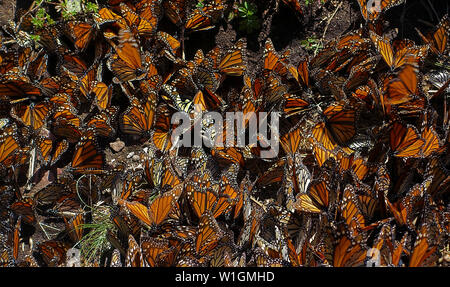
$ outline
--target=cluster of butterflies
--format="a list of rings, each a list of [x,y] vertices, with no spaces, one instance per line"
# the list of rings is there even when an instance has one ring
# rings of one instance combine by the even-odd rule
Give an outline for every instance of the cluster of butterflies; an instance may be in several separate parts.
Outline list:
[[[0,266],[64,266],[69,248],[78,248],[102,214],[110,224],[105,233],[107,247],[96,262],[83,262],[93,266],[278,266],[434,266],[444,264],[443,259],[449,251],[450,220],[449,201],[450,174],[448,97],[450,72],[439,67],[448,67],[449,19],[446,15],[432,31],[419,31],[421,43],[395,37],[383,18],[384,11],[404,1],[381,0],[381,13],[367,9],[367,1],[358,0],[366,25],[331,41],[315,57],[305,58],[294,64],[289,61],[290,51],[277,52],[271,40],[266,40],[257,66],[250,67],[245,39],[207,51],[199,49],[191,59],[186,59],[184,51],[190,33],[215,28],[232,4],[225,0],[203,1],[201,7],[188,0],[154,0],[126,1],[110,0],[95,13],[38,28],[30,24],[30,13],[24,13],[17,27],[4,28],[0,51]],[[179,111],[190,114],[212,112],[276,112],[280,114],[280,152],[271,158],[261,158],[269,140],[258,133],[258,144],[239,147],[216,142],[212,147],[178,147],[170,141],[173,130],[172,115]],[[20,244],[28,241],[30,226],[39,230],[43,217],[62,222],[64,231],[35,245],[33,256],[21,254]],[[106,161],[106,149],[118,136],[129,146],[138,148],[141,165],[132,167],[131,160]],[[35,185],[46,176],[50,184],[36,191]],[[284,1],[297,11],[301,13],[300,1]],[[226,121],[223,130],[216,131],[216,140],[225,140]],[[40,36],[36,44],[24,35],[24,31]],[[250,122],[245,119],[241,124],[246,131]]]

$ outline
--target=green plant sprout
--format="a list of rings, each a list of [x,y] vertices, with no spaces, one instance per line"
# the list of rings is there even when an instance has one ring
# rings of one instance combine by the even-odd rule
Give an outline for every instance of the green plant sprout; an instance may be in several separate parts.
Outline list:
[[[36,42],[40,41],[40,35],[30,34],[29,35],[30,39]]]
[[[243,3],[238,6],[238,15],[240,19],[238,30],[248,33],[246,34],[250,34],[260,28],[260,19],[256,16],[257,8],[256,4],[246,1],[243,2]]]
[[[300,44],[303,48],[310,51],[313,50],[315,51],[321,48],[322,48],[322,44],[321,44],[320,40],[313,38],[309,38],[301,41]]]
[[[311,4],[315,1],[317,1],[315,0],[304,0],[305,6],[309,6]],[[316,0],[318,1],[322,3],[323,5],[325,2],[324,0]]]
[[[199,0],[197,4],[196,3],[196,8],[203,8],[204,6],[204,2],[203,4],[204,0]]]
[[[99,261],[101,254],[109,248],[110,248],[110,244],[107,238],[107,234],[108,230],[112,230],[115,228],[109,216],[109,212],[108,208],[104,206],[101,206],[93,209],[93,218],[92,223],[88,224],[83,224],[81,227],[84,229],[89,230],[78,243],[81,247],[81,258],[85,264],[93,264]]]
[[[44,7],[43,9],[42,7],[38,9],[35,16],[33,18],[32,16],[31,22],[35,27],[40,28],[41,28],[46,25],[51,25],[55,23],[55,22],[46,11]]]

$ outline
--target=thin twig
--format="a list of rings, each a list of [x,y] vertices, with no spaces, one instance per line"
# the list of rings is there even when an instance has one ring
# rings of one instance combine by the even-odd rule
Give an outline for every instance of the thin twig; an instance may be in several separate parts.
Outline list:
[[[440,90],[436,90],[438,91],[434,94],[433,95],[431,98],[432,99],[438,96],[445,91],[450,84],[450,79],[448,80],[447,80],[441,88],[438,89]]]
[[[434,8],[434,7],[430,1],[431,0],[427,0],[428,3],[431,8],[431,9],[435,15],[437,17],[435,18],[439,20],[439,18],[438,14]]]
[[[60,229],[40,222],[39,225],[42,230],[48,239],[52,239],[51,238],[48,234],[46,230],[45,230],[43,226],[44,226],[51,229],[59,231],[61,231]]]
[[[322,35],[320,42],[321,45],[318,45],[313,53],[316,54],[319,48],[319,46],[323,46],[323,39],[324,39],[329,26],[332,20],[335,16],[338,11],[342,5],[343,3],[343,1],[341,1],[338,5],[333,13],[327,22],[327,24]]]

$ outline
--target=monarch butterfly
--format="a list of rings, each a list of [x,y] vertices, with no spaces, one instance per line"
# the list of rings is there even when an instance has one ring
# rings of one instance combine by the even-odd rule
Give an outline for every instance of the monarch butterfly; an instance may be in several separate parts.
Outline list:
[[[104,110],[97,114],[93,117],[87,122],[87,127],[93,129],[97,135],[102,136],[106,138],[111,138],[113,137],[115,133],[115,129],[111,126],[113,119],[110,118],[114,116],[118,109],[114,107],[110,107],[106,110]]]
[[[430,232],[431,228],[426,222],[421,227],[421,228],[418,234],[410,257],[408,266],[410,267],[431,266],[435,266],[437,261],[437,249],[438,247],[432,238],[433,234]]]
[[[393,215],[397,223],[401,225],[406,225],[413,230],[415,229],[413,222],[414,218],[414,213],[416,206],[417,202],[422,198],[425,192],[428,188],[432,182],[432,178],[429,177],[422,182],[417,184],[413,186],[403,198],[392,204],[386,197],[385,200],[386,204]]]
[[[361,211],[367,220],[368,220],[372,219],[379,208],[379,204],[377,199],[372,197],[368,195],[358,195],[359,202],[360,204],[359,205],[361,209]]]
[[[158,159],[156,158],[152,158],[152,160],[145,160],[144,172],[145,172],[147,182],[153,187],[161,187],[161,184],[163,176],[164,169],[163,164],[163,160]]]
[[[180,93],[184,98],[188,97],[188,98],[192,99],[199,90],[203,90],[207,89],[213,92],[218,88],[219,83],[215,73],[214,73],[208,68],[196,64],[189,68],[183,68],[179,70],[179,75],[176,79],[172,81],[171,85],[175,87],[178,93]]]
[[[40,28],[36,27],[37,29],[34,31],[35,35],[39,35],[39,38],[38,43],[45,48],[45,50],[50,52],[53,53],[57,53],[62,54],[66,51],[66,47],[63,44],[59,39],[60,38],[62,33],[62,29],[58,29],[58,25],[48,25]]]
[[[302,60],[301,60],[296,68],[292,66],[289,67],[289,70],[298,83],[301,84],[306,87],[309,88],[309,69],[308,64],[309,66],[309,60],[310,59],[306,58]]]
[[[156,107],[156,95],[153,91],[147,95],[143,108],[140,102],[137,98],[131,98],[131,105],[125,112],[122,116],[120,126],[121,130],[125,133],[142,138],[148,137],[153,124]]]
[[[124,240],[119,239],[111,230],[108,230],[106,233],[106,237],[110,243],[119,253],[120,256],[121,254],[124,258],[126,255],[127,248],[123,247],[127,245],[123,242],[126,242],[126,239]],[[121,235],[120,232],[119,235]]]
[[[297,128],[287,133],[281,137],[281,143],[282,147],[286,154],[291,155],[291,156],[295,154],[300,144],[301,139],[300,132],[300,128]]]
[[[216,110],[224,106],[225,105],[225,101],[218,95],[212,92],[208,89],[205,89],[206,93],[201,92],[203,91],[198,91],[194,98],[192,102],[194,104],[194,108],[199,107],[200,107],[201,111],[212,111]]]
[[[227,212],[231,207],[235,205],[238,199],[239,189],[237,183],[237,179],[236,179],[239,168],[238,164],[231,164],[222,174],[220,178],[219,188],[218,192],[220,196],[218,203],[217,201],[216,210],[218,211],[222,210],[223,212]]]
[[[405,126],[398,122],[395,122],[392,127],[390,134],[390,146],[395,156],[400,157],[420,157],[424,141],[413,126]]]
[[[260,228],[261,223],[265,214],[264,209],[255,203],[251,200],[248,200],[243,208],[243,212],[244,226],[241,231],[237,240],[238,246],[244,246],[247,244],[252,245],[254,239]]]
[[[125,261],[125,266],[128,267],[141,267],[145,266],[145,263],[143,259],[142,252],[142,251],[139,245],[131,234],[128,237],[128,247],[126,256]]]
[[[59,266],[66,261],[66,255],[67,251],[70,247],[68,243],[62,241],[50,240],[41,243],[38,245],[38,249],[45,263],[49,266]]]
[[[352,90],[359,85],[365,81],[373,71],[378,63],[378,57],[374,56],[372,56],[361,62],[353,66],[352,67],[350,71],[349,75],[345,83],[344,84],[345,89],[348,90]]]
[[[321,167],[329,158],[336,158],[336,155],[334,151],[329,149],[330,147],[334,149],[337,145],[328,146],[328,148],[324,147],[321,143],[319,143],[311,138],[310,141],[313,146],[313,152],[317,162]],[[325,142],[329,143],[332,142],[328,140]],[[315,128],[321,129],[321,127],[319,126]]]
[[[114,73],[115,77],[114,83],[118,83],[143,79],[147,73],[147,69],[143,64],[141,54],[138,43],[131,32],[127,28],[119,31],[119,38],[120,40],[119,45],[114,45],[116,53],[109,58],[107,63],[110,70]],[[145,58],[145,65],[152,65],[148,55]]]
[[[293,185],[293,190],[295,190],[297,194],[307,193],[310,187],[312,176],[307,167],[303,163],[301,157],[297,154],[294,155],[294,161],[292,165],[288,159],[288,166],[289,176],[293,175],[292,176]],[[324,177],[328,177],[325,174]]]
[[[268,38],[265,43],[264,54],[263,58],[264,60],[264,69],[268,71],[272,71],[279,75],[279,76],[284,77],[287,75],[288,69],[288,65],[287,58],[290,54],[290,50],[288,50],[281,56],[278,55],[273,45],[272,41]]]
[[[422,156],[427,157],[429,156],[440,149],[439,137],[438,136],[432,127],[425,127],[423,131],[422,132],[421,137],[424,141],[424,144],[421,150],[421,152]]]
[[[68,193],[71,193],[70,186],[70,181],[73,179],[59,178],[57,182],[53,182],[35,194],[33,200],[33,207],[40,208],[46,206],[53,206],[59,198]]]
[[[356,113],[354,110],[346,108],[342,105],[333,105],[325,109],[323,113],[325,117],[325,125],[326,129],[337,143],[341,145],[345,145],[349,140],[353,138],[356,132],[355,129],[355,123]]]
[[[161,7],[161,0],[146,0],[136,3],[136,11],[140,16],[141,17],[152,23],[156,21],[156,23],[160,19],[162,15]]]
[[[355,124],[356,112],[340,104],[332,105],[322,112],[325,117],[325,121],[316,125],[313,130],[313,137],[328,150],[332,151],[338,145],[345,145],[353,138],[356,133]]]
[[[369,173],[372,169],[372,166],[368,163],[366,158],[353,154],[349,156],[346,156],[344,152],[338,153],[337,157],[340,162],[340,172],[342,173],[345,171],[350,170],[357,176],[360,181],[364,180],[365,178]]]
[[[233,218],[236,219],[240,214],[243,209],[244,205],[248,205],[247,204],[250,199],[249,196],[251,193],[255,182],[251,183],[247,174],[244,179],[241,182],[239,186],[238,197],[235,205],[234,208]]]
[[[108,266],[113,267],[122,267],[122,264],[120,255],[120,251],[118,249],[114,249],[111,256],[110,265]]]
[[[158,41],[162,43],[164,45],[163,50],[164,55],[170,60],[176,62],[176,58],[180,56],[179,54],[179,50],[181,46],[181,43],[175,38],[169,34],[165,32],[161,31],[158,31],[156,36]]]
[[[388,105],[396,105],[408,103],[410,102],[419,95],[418,78],[417,69],[410,65],[406,65],[398,74],[398,76],[392,79],[386,78],[384,82],[385,91],[387,91],[384,97],[384,102]]]
[[[272,104],[283,100],[289,97],[288,89],[287,85],[283,84],[280,78],[273,73],[269,73],[264,76],[262,80],[263,80],[264,84],[262,93],[263,93],[265,104],[267,106]]]
[[[379,52],[386,63],[392,71],[404,66],[407,65],[417,66],[418,61],[422,59],[426,54],[429,46],[415,46],[407,42],[397,42],[396,50],[394,53],[394,49],[390,42],[386,37],[382,37],[371,31],[370,32],[370,36],[376,47]]]
[[[286,158],[282,158],[277,162],[273,164],[273,165],[263,172],[263,174],[254,182],[256,183],[260,186],[264,186],[272,184],[277,182],[281,182],[282,181],[284,172],[285,172],[284,167],[287,161]]]
[[[18,119],[23,122],[27,126],[29,126],[36,130],[37,130],[44,126],[46,120],[48,116],[51,107],[50,102],[44,101],[37,104],[32,103],[28,105],[19,104],[14,106],[13,107],[11,112],[12,116]]]
[[[41,80],[47,71],[48,61],[48,53],[47,55],[43,49],[37,52],[28,47],[23,50],[19,56],[18,63],[21,68],[22,72],[32,79],[36,81]]]
[[[61,117],[56,120],[56,121],[52,123],[52,132],[55,136],[64,138],[70,143],[75,143],[79,141],[82,136],[82,133],[79,127],[75,124],[72,122],[77,121],[78,123],[79,119],[75,117],[72,121],[67,119],[68,118]]]
[[[84,215],[83,213],[79,213],[73,217],[69,220],[68,220],[64,217],[63,217],[65,224],[66,231],[71,239],[74,243],[78,242],[82,239],[83,235],[83,229],[84,219]]]
[[[441,20],[439,24],[437,25],[437,29],[432,33],[426,34],[428,35],[424,35],[416,28],[415,28],[419,35],[425,43],[429,44],[432,52],[440,57],[444,56],[444,53],[447,47],[450,27],[450,23],[449,18],[447,13]]]
[[[374,92],[369,85],[363,85],[355,89],[351,96],[354,98],[365,102],[370,109],[373,109],[378,102],[378,101],[373,94]]]
[[[169,248],[160,254],[159,258],[159,262],[158,266],[167,267],[172,267],[177,266],[177,262],[179,261],[179,256],[185,249],[190,250],[191,248],[191,244],[187,242],[183,243],[181,243],[175,246],[173,246]],[[196,265],[192,265],[190,266],[194,266]]]
[[[54,122],[59,122],[57,121],[63,120],[77,128],[81,126],[81,122],[80,118],[76,115],[77,111],[70,103],[63,103],[56,107],[52,116]]]
[[[230,48],[224,52],[223,51],[219,51],[218,55],[207,55],[207,58],[211,57],[217,62],[217,66],[214,67],[219,70],[219,72],[229,76],[241,76],[245,72],[247,67],[247,63],[246,48],[247,44],[245,39],[240,39]]]
[[[206,211],[200,218],[198,230],[196,236],[195,245],[196,249],[195,250],[198,255],[203,256],[207,254],[214,249],[217,245],[220,239],[224,236],[223,232],[218,225],[216,220],[209,211]]]
[[[75,153],[74,153],[71,165],[75,172],[85,172],[89,173],[98,171],[103,169],[104,165],[104,156],[98,147],[97,141],[94,132],[91,130],[87,130],[83,135],[75,148]]]
[[[128,5],[124,3],[120,3],[120,9],[125,21],[128,28],[134,33],[144,37],[148,37],[152,35],[156,29],[158,21],[158,17],[151,17],[147,18],[141,17],[141,15],[132,10]],[[150,16],[147,12],[147,17]],[[124,28],[126,27],[121,27]]]
[[[263,93],[262,92],[263,86],[263,82],[261,78],[256,78],[253,82],[248,76],[244,76],[244,86],[242,90],[244,97],[241,109],[242,109],[245,115],[259,110],[262,100]],[[248,123],[248,117],[245,117],[244,120],[243,127],[246,127]]]
[[[301,192],[296,195],[296,200],[293,205],[294,209],[304,212],[315,213],[327,212],[330,205],[330,202],[334,202],[335,195],[331,188],[331,184],[329,181],[329,176],[325,175],[324,180],[319,180],[311,183],[307,192]]]
[[[13,164],[15,164],[13,161],[13,157],[14,155],[20,148],[17,138],[16,132],[14,131],[13,127],[9,126],[3,132],[0,136],[0,167],[4,167],[5,166],[7,167]]]
[[[362,213],[359,206],[359,201],[355,191],[354,187],[348,184],[344,189],[342,202],[340,206],[340,211],[342,216],[345,221],[346,225],[348,226],[351,231],[355,232],[362,228],[366,227],[365,222],[366,222]]]
[[[397,6],[403,3],[405,1],[403,0],[383,0],[376,2],[375,1],[371,2],[367,0],[358,0],[358,3],[360,7],[361,12],[363,16],[366,21],[372,21],[378,19],[382,13],[393,7]],[[369,2],[371,6],[370,8],[369,6]]]
[[[400,261],[401,257],[404,252],[408,253],[406,246],[407,241],[408,237],[408,233],[405,233],[401,240],[397,241],[391,239],[393,231],[391,226],[388,224],[382,226],[382,228],[378,236],[377,243],[372,247],[381,251],[380,262],[383,266],[399,266]],[[383,247],[386,244],[389,252],[386,254]]]
[[[88,101],[91,101],[91,97],[94,92],[95,85],[97,84],[96,78],[96,74],[98,70],[98,66],[99,65],[95,64],[90,67],[87,70],[83,75],[77,77],[73,77],[74,81],[77,82],[77,88],[78,86],[80,93],[81,91],[80,100],[83,104],[84,103]]]
[[[68,194],[60,197],[57,201],[55,205],[49,212],[59,216],[67,216],[72,217],[78,214],[82,211],[79,200],[76,194]]]
[[[201,65],[199,65],[194,67],[192,71],[192,79],[194,83],[199,90],[208,90],[210,94],[211,93],[215,92],[218,88],[220,83],[220,75],[214,72],[207,68],[205,68]]]
[[[113,209],[111,215],[111,219],[114,224],[117,227],[119,239],[126,241],[129,235],[131,235],[134,237],[139,238],[141,233],[141,226],[138,219],[135,217],[127,215],[122,209]],[[125,251],[121,244],[115,244],[114,246],[120,250],[121,254],[125,256]]]
[[[211,5],[205,5],[202,7],[197,8],[193,10],[187,19],[185,26],[186,30],[199,31],[208,30],[214,28],[214,24],[223,16],[223,11],[225,7],[220,3],[215,4]]]
[[[74,78],[70,75],[73,74],[75,77],[80,78],[84,75],[85,75],[88,70],[88,66],[84,60],[78,56],[73,54],[64,54],[63,57],[63,61],[62,66],[64,71],[72,78]]]
[[[210,211],[212,215],[216,218],[221,215],[224,211],[230,207],[230,196],[227,194],[219,194],[219,184],[213,181],[212,177],[207,169],[203,173],[197,172],[191,175],[190,180],[193,183],[188,183],[186,186],[187,195],[196,215],[200,218],[206,211]]]
[[[83,51],[87,48],[91,41],[95,37],[96,31],[96,27],[89,23],[80,21],[71,21],[67,22],[67,26],[66,30],[70,35],[73,40],[75,46],[78,50]]]
[[[181,242],[186,241],[190,241],[190,240],[195,238],[195,235],[197,231],[197,227],[195,226],[191,226],[169,225],[163,225],[162,228],[165,232],[165,234],[161,237],[163,238],[167,238],[170,240],[175,240]]]
[[[361,32],[359,30],[354,32],[350,32],[337,39],[337,43],[336,41],[335,46],[336,47],[338,51],[350,50],[351,51],[358,52],[359,50],[367,48],[370,41],[369,39],[363,37]],[[335,43],[331,43],[332,46]]]
[[[57,143],[54,149],[53,146],[53,141],[49,138],[41,137],[37,139],[37,143],[38,151],[44,163],[44,164],[48,165],[49,164],[51,166],[55,164],[67,150],[69,146],[69,142],[63,139],[57,142]]]
[[[158,226],[166,219],[169,213],[173,207],[175,202],[180,195],[182,190],[183,184],[180,184],[171,191],[158,196],[151,202],[148,208],[144,205],[136,201],[132,202],[126,201],[119,199],[119,204],[124,206],[134,215],[147,225],[151,227]]]
[[[280,258],[273,258],[267,255],[260,247],[256,248],[254,252],[253,259],[257,267],[285,267],[290,266],[288,262]]]
[[[13,256],[14,260],[16,260],[18,259],[19,251],[19,243],[21,232],[21,217],[20,215],[16,223],[13,234]]]
[[[142,175],[139,173],[137,173],[130,172],[126,174],[125,178],[122,183],[122,189],[120,195],[120,199],[125,200],[131,199],[133,195],[137,193],[136,191],[142,179]],[[133,198],[136,201],[144,201],[137,198]]]
[[[4,249],[0,251],[0,266],[3,267],[11,266],[12,256],[10,253],[11,252],[7,249]]]
[[[297,251],[292,241],[289,237],[286,236],[285,240],[288,248],[288,253],[289,261],[293,267],[298,267],[303,266],[306,262],[307,249],[307,245],[305,244],[304,243],[303,247],[299,253],[297,253]]]
[[[158,110],[157,118],[154,124],[154,130],[152,138],[153,138],[153,142],[157,148],[161,151],[169,151],[172,146],[171,135],[172,129],[173,131],[173,126],[170,122],[170,112],[167,106],[161,105]]]
[[[117,22],[120,27],[124,27],[125,25],[123,18],[108,8],[102,8],[97,12],[99,13],[94,14],[94,20],[96,24],[100,26],[107,23]]]
[[[428,176],[433,176],[433,180],[428,189],[428,191],[434,198],[438,194],[444,194],[448,191],[450,187],[449,182],[450,184],[450,174],[449,172],[440,161],[438,158],[433,158],[428,164],[425,174]]]
[[[284,113],[286,114],[286,118],[303,112],[307,110],[308,110],[309,103],[306,101],[299,98],[290,97],[286,99],[284,109]]]
[[[141,244],[142,254],[143,258],[150,267],[154,267],[159,266],[159,261],[161,254],[162,254],[169,249],[169,240],[149,237],[150,238],[145,238],[141,240]]]
[[[165,94],[162,95],[162,98],[166,101],[168,105],[176,110],[184,112],[189,113],[193,102],[190,98],[182,98],[181,94],[178,91],[176,87],[170,84],[164,84],[163,87]],[[196,90],[192,81],[187,80],[183,80],[183,84],[189,82],[189,87],[187,95],[193,94],[191,92]],[[180,82],[177,78],[174,82],[175,84],[179,84]],[[183,88],[187,86],[182,85]],[[181,85],[178,85],[178,89]]]
[[[334,248],[333,257],[333,267],[349,267],[362,266],[366,257],[367,251],[365,247],[359,242],[354,243],[347,235],[343,235],[339,240],[337,244]]]
[[[5,74],[11,71],[14,71],[14,69],[16,66],[15,61],[16,56],[15,53],[7,52],[0,50],[0,72],[3,74]]]
[[[186,0],[169,0],[163,2],[163,6],[165,14],[169,19],[171,22],[177,25],[181,25],[186,19],[187,8],[187,4],[188,4]]]
[[[224,246],[219,246],[211,252],[212,256],[211,260],[209,262],[209,267],[232,267],[230,266],[225,266],[228,264],[232,265],[231,264],[231,255],[229,254],[233,253],[233,249],[232,246],[226,245],[222,245]],[[227,259],[224,258],[227,257]],[[228,261],[228,262],[225,261],[229,260]]]
[[[37,87],[29,82],[28,79],[22,77],[18,78],[18,77],[13,76],[9,78],[0,80],[0,94],[7,97],[13,103],[14,103],[30,99],[33,100],[38,100],[41,96],[41,90]]]
[[[62,94],[69,98],[70,96],[70,102],[74,107],[78,107],[80,103],[78,102],[80,101],[78,91],[75,90],[80,87],[76,84],[80,82],[78,82],[73,79],[77,77],[74,73],[70,74],[68,71],[63,71],[68,75],[63,77],[59,76],[56,76],[44,78],[39,82],[39,87],[44,95],[53,98],[58,97]],[[58,93],[60,95],[54,95]]]

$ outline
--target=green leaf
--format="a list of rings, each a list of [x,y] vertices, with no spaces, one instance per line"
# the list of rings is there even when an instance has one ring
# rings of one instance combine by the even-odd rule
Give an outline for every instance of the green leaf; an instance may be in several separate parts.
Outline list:
[[[29,35],[31,40],[35,41],[39,41],[40,39],[40,35],[35,35],[31,34]]]

